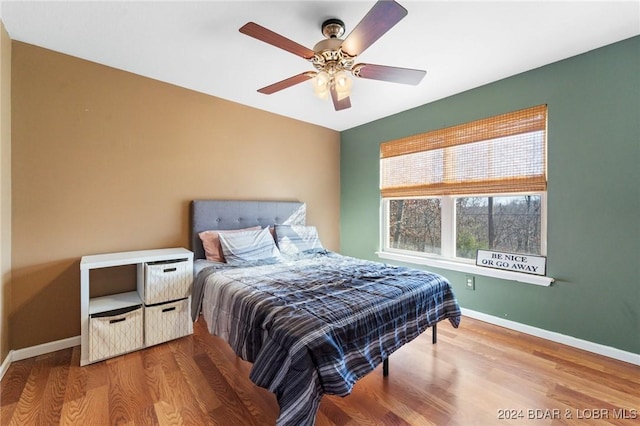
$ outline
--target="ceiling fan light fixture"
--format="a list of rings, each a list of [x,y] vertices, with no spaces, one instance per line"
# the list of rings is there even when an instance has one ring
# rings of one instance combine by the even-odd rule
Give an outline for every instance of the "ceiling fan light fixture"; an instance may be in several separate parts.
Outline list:
[[[322,71],[317,73],[315,77],[312,80],[315,95],[323,99],[327,98],[329,92],[329,88],[331,79],[330,75],[326,71]]]
[[[349,76],[348,73],[342,70],[335,74],[334,79],[334,83],[336,91],[338,95],[338,99],[341,100],[345,98],[350,96],[352,84],[353,84],[352,80]]]

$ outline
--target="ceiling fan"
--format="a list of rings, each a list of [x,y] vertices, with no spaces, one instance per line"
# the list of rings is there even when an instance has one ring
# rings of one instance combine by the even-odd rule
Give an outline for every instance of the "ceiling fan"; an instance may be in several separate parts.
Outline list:
[[[408,14],[407,10],[396,2],[382,0],[377,2],[353,30],[344,40],[340,38],[345,33],[345,25],[341,20],[333,18],[323,22],[321,30],[325,38],[310,49],[253,22],[249,22],[240,28],[240,32],[299,56],[311,62],[317,71],[306,71],[260,89],[257,91],[264,94],[271,94],[313,78],[314,93],[320,97],[326,97],[330,94],[336,111],[351,108],[350,93],[352,83],[349,73],[355,77],[415,85],[419,84],[427,71],[421,70],[362,63],[355,64],[355,58],[363,52]]]

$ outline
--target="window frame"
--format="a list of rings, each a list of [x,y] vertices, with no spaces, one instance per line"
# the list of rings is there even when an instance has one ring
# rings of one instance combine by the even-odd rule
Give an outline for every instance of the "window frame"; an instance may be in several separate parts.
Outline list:
[[[511,193],[435,196],[395,197],[381,198],[381,210],[382,214],[381,221],[381,239],[380,246],[382,251],[415,254],[421,256],[439,258],[469,263],[474,263],[476,260],[456,256],[456,252],[457,230],[456,225],[457,221],[455,203],[457,198],[476,197],[480,198],[485,197],[500,197],[523,196],[531,195],[540,196],[540,239],[540,256],[546,256],[547,250],[546,232],[547,228],[547,199],[546,192],[528,192],[526,193]],[[389,215],[389,205],[391,200],[424,199],[431,199],[440,199],[442,208],[441,213],[441,255],[430,253],[394,248],[390,246]]]
[[[441,268],[470,274],[487,276],[543,286],[549,286],[555,280],[551,277],[534,275],[511,271],[488,268],[476,265],[475,260],[452,256],[455,251],[456,243],[456,218],[455,199],[467,197],[510,196],[540,195],[541,199],[541,223],[540,227],[541,237],[541,255],[546,256],[547,252],[547,191],[539,192],[503,193],[485,194],[430,196],[390,197],[380,198],[380,239],[379,244],[380,250],[376,253],[380,258],[421,265]],[[394,248],[390,247],[389,220],[389,204],[390,200],[409,199],[425,199],[427,198],[440,198],[442,207],[441,216],[441,255]]]

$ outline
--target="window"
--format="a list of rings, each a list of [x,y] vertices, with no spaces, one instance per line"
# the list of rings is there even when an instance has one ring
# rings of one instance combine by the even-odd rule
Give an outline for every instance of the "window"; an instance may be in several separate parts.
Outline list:
[[[462,262],[474,262],[477,248],[528,254],[545,255],[546,249],[546,105],[543,105],[380,144],[380,166],[382,206],[382,251],[408,254],[414,256],[436,257]]]
[[[486,249],[509,252],[540,255],[542,250],[541,237],[541,203],[542,197],[538,195],[520,195],[518,196],[471,197],[460,197],[455,199],[456,237],[456,256],[462,258],[475,259],[477,249]]]
[[[441,255],[441,200],[437,198],[424,198],[422,199],[395,199],[389,200],[388,216],[389,220],[389,246],[396,249]]]

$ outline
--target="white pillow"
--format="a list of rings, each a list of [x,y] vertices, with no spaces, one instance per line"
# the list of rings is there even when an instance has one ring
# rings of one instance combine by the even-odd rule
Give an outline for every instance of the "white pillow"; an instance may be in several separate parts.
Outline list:
[[[223,253],[227,263],[235,263],[260,260],[274,258],[280,258],[280,253],[276,245],[268,227],[261,230],[244,231],[232,233],[220,233],[219,237]]]
[[[315,226],[287,225],[275,225],[276,236],[279,249],[282,254],[295,255],[304,251],[312,249],[323,249]]]

